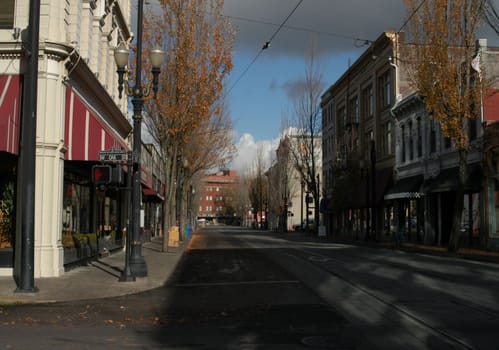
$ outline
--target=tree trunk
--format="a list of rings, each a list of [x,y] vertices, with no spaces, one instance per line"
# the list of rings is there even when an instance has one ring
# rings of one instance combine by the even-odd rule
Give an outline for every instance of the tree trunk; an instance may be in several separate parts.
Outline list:
[[[172,168],[173,164],[170,158],[165,158],[163,165],[165,172],[165,198],[163,204],[163,238],[164,236],[163,245],[163,251],[167,251],[168,238],[168,234],[170,227],[174,225],[174,215],[173,211],[172,211],[174,207],[173,202],[175,192],[172,180],[173,169]],[[168,154],[168,149],[166,149],[165,154]]]
[[[455,194],[455,198],[453,219],[451,231],[449,239],[449,243],[448,247],[449,251],[455,252],[459,247],[459,242],[461,234],[461,221],[462,213],[464,206],[464,189],[465,183],[467,176],[467,158],[468,152],[465,150],[459,150],[459,156],[458,179],[458,185]]]
[[[314,230],[316,234],[317,235],[319,231],[319,224],[320,214],[320,210],[319,205],[320,207],[320,202],[319,195],[317,195],[314,201],[314,221],[315,225]]]

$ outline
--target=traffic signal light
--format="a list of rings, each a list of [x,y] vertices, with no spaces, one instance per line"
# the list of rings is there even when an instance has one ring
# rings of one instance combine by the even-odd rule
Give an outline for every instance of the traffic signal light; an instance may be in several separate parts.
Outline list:
[[[112,181],[112,167],[109,165],[94,165],[92,168],[92,181],[97,185],[103,185],[110,184]]]

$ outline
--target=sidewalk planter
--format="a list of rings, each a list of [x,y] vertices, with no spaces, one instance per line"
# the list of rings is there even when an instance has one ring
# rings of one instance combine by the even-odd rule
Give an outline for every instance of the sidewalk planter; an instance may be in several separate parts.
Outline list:
[[[103,236],[99,236],[95,233],[64,234],[61,241],[64,248],[64,266],[80,263],[79,262],[83,263],[90,259],[96,258],[101,253],[107,251],[111,251],[121,247],[115,243],[115,234],[113,230],[112,232]]]

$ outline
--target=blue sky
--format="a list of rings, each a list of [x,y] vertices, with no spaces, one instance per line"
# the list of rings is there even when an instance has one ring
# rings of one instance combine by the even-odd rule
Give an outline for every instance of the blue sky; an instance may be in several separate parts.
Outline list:
[[[248,72],[234,87],[229,95],[230,99],[230,109],[234,124],[239,136],[245,133],[250,133],[256,141],[273,139],[278,136],[282,128],[281,121],[283,115],[289,115],[290,98],[286,86],[301,78],[305,73],[305,57],[260,57],[257,63],[252,66]],[[331,81],[336,80],[342,72],[337,68],[343,65],[343,57],[335,62],[329,62],[328,69],[324,70],[326,80]],[[252,59],[243,55],[236,55],[235,60],[235,68],[234,74],[237,78]]]

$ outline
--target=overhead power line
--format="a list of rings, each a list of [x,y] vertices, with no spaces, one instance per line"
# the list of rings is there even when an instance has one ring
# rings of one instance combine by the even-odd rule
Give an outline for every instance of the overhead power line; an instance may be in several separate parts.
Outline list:
[[[285,24],[301,4],[304,0],[299,0],[299,1],[293,9],[279,26],[275,32],[272,35],[269,40],[264,43],[261,50],[258,53],[242,73],[237,79],[232,86],[231,86],[226,95],[228,95],[247,72],[255,62],[262,53],[265,50],[269,48],[272,41],[276,36]]]
[[[371,40],[363,38],[356,37],[343,34],[326,31],[319,30],[308,28],[297,26],[283,25],[282,28],[290,29],[298,31],[313,33],[341,38],[349,40],[353,40],[357,42],[371,42]],[[239,16],[223,15],[225,17],[236,20],[259,24],[263,24],[271,26],[279,26],[280,24],[275,23],[261,20],[244,17]]]
[[[280,25],[277,29],[266,43],[270,44],[275,37],[279,32],[285,24],[297,9],[303,1],[304,0],[300,0],[297,4],[285,19]]]

